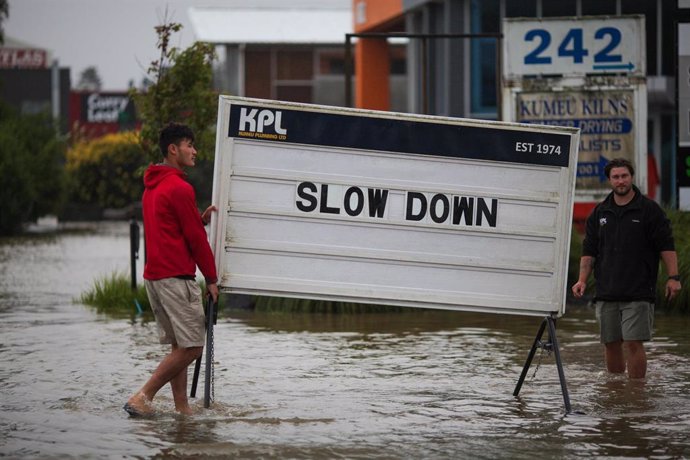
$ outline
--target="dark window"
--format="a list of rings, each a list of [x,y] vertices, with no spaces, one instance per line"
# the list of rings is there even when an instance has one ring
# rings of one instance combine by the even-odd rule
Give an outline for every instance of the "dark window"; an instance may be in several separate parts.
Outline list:
[[[392,45],[390,47],[390,75],[405,75],[407,71],[406,66],[406,49],[404,46]]]
[[[327,51],[323,51],[319,53],[319,75],[344,75],[344,66],[345,62],[344,57],[344,51],[329,50]]]
[[[497,108],[496,85],[496,39],[472,39],[471,52],[471,110],[474,115],[482,114],[495,116]],[[496,33],[499,29],[498,0],[472,0],[471,7],[471,33]]]
[[[576,16],[576,0],[542,0],[542,17]]]
[[[271,66],[270,51],[266,50],[247,50],[245,53],[245,96],[251,97],[271,99]]]
[[[296,102],[308,103],[312,102],[312,87],[304,85],[282,85],[278,84],[276,87],[277,100]]]
[[[279,50],[277,53],[277,80],[311,80],[313,75],[313,54],[311,50],[305,51]]]
[[[536,0],[524,0],[512,1],[508,0],[505,5],[506,13],[506,17],[512,18],[515,17],[527,17],[532,18],[536,17]]]
[[[581,0],[582,10],[582,15],[585,16],[608,15],[616,15],[616,0]]]
[[[678,12],[676,1],[666,1],[661,4],[663,9],[662,16],[662,43],[667,44],[674,43],[677,24],[676,24]],[[659,74],[666,75],[675,75],[675,70],[674,66],[677,51],[674,46],[662,46],[662,70]]]
[[[621,0],[622,15],[635,14],[641,14],[645,15],[646,31],[646,42],[647,72],[648,75],[657,75],[656,62],[657,51],[656,46],[656,35],[657,31],[656,22],[656,2],[648,1],[641,2],[640,0]]]

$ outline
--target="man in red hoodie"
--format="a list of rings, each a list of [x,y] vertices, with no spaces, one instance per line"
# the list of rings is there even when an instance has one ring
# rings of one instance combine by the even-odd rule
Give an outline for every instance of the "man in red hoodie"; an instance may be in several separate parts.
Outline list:
[[[201,355],[205,339],[204,316],[201,291],[195,279],[197,265],[205,278],[208,292],[216,302],[218,295],[217,278],[215,262],[204,227],[210,220],[211,213],[217,209],[212,205],[202,214],[197,210],[194,188],[185,180],[184,168],[194,166],[197,152],[194,146],[194,133],[186,125],[171,123],[160,132],[159,146],[163,156],[163,162],[148,167],[144,175],[145,190],[142,199],[143,215],[147,257],[144,272],[145,285],[158,327],[160,343],[172,345],[171,351],[160,363],[150,378],[139,391],[130,397],[124,408],[131,416],[148,415],[154,412],[151,402],[156,394],[166,383],[170,383],[177,412],[188,415],[192,413],[187,397],[187,367]]]

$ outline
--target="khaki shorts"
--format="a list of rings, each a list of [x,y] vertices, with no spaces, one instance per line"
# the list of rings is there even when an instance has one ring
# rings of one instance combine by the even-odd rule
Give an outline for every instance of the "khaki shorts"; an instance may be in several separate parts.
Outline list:
[[[147,293],[158,327],[160,343],[176,345],[181,348],[202,347],[205,343],[205,320],[200,287],[196,281],[174,278],[167,278],[158,280],[144,280]]]
[[[601,333],[601,343],[609,343],[623,341],[647,341],[651,340],[654,321],[654,304],[647,301],[622,301],[618,302],[608,301],[596,301],[596,316],[599,322]]]

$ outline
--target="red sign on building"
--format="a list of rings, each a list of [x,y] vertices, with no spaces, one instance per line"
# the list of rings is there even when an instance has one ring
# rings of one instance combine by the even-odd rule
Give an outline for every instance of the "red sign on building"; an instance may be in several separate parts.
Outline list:
[[[72,91],[70,95],[70,125],[72,130],[78,130],[80,137],[93,138],[116,132],[134,129],[138,127],[133,102],[127,92],[86,92]]]
[[[30,48],[8,48],[4,47],[0,49],[0,68],[27,69],[42,69],[48,66],[48,60],[46,50]]]

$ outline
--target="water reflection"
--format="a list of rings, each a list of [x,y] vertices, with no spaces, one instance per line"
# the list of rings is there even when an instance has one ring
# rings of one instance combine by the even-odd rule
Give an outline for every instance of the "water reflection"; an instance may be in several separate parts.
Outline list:
[[[222,311],[216,328],[214,404],[208,411],[194,401],[195,417],[176,416],[169,390],[164,389],[156,400],[157,415],[151,419],[129,419],[120,408],[134,386],[145,379],[166,350],[157,344],[155,324],[142,318],[110,318],[72,301],[98,276],[128,269],[127,224],[102,225],[93,232],[0,243],[0,453],[10,457],[116,457],[333,458],[577,458],[581,457],[646,458],[681,458],[690,456],[690,351],[687,318],[657,316],[655,341],[648,347],[649,371],[647,380],[635,381],[605,373],[593,312],[585,307],[570,310],[557,326],[574,413],[566,416],[553,356],[538,352],[518,399],[511,395],[542,318],[434,311],[410,310],[398,314],[336,315],[263,313],[248,311]]]

